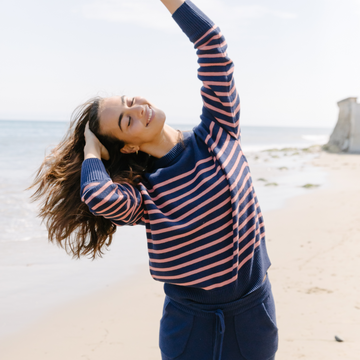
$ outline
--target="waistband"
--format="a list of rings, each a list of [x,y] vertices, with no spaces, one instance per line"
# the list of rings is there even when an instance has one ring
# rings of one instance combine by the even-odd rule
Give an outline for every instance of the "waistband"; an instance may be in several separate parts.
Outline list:
[[[239,314],[261,303],[270,295],[271,291],[271,284],[267,276],[265,280],[259,288],[250,294],[243,297],[234,301],[228,303],[216,304],[205,304],[197,303],[190,301],[186,300],[182,301],[175,300],[166,296],[166,301],[168,301],[181,310],[193,315],[197,316],[208,317],[213,317],[215,313],[220,309],[224,315],[224,316],[235,315]]]

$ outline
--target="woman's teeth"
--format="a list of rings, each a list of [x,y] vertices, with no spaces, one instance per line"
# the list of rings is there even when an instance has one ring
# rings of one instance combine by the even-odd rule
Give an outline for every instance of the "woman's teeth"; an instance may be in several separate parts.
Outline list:
[[[150,112],[149,110],[149,115],[147,123],[148,125],[152,116],[152,110],[153,109],[149,108]]]

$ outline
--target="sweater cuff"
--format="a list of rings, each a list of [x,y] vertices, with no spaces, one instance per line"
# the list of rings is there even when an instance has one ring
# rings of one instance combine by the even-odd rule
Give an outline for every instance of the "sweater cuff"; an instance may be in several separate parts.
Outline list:
[[[106,180],[110,180],[110,178],[106,170],[102,161],[96,158],[91,158],[83,161],[82,165],[81,174],[81,187],[82,187],[86,184],[92,182]]]
[[[189,0],[188,0],[180,6],[174,13],[172,16],[177,23],[185,34],[189,37],[190,41],[194,42],[202,35],[214,25],[214,23],[198,8]]]

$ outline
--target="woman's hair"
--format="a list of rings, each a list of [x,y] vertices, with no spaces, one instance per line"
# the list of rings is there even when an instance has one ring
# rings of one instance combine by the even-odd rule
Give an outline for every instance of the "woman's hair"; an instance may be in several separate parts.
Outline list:
[[[117,228],[111,221],[100,216],[94,216],[89,210],[87,205],[81,201],[80,189],[81,166],[84,159],[84,153],[85,139],[84,134],[86,123],[89,122],[90,129],[107,149],[110,155],[110,159],[103,162],[108,173],[114,182],[121,183],[125,182],[136,186],[141,180],[150,158],[148,154],[141,152],[137,154],[124,154],[119,151],[124,146],[123,142],[113,137],[100,134],[99,115],[99,110],[102,98],[96,97],[81,105],[74,111],[68,132],[60,143],[46,156],[37,173],[34,181],[30,188],[36,188],[31,199],[41,201],[39,216],[47,226],[49,240],[58,244],[74,257],[87,256],[94,258],[103,254],[103,249],[108,247]]]

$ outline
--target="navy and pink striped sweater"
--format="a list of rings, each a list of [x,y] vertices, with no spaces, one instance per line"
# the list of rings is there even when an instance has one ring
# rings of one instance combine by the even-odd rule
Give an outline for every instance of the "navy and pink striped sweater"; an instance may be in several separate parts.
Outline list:
[[[206,303],[228,302],[243,296],[259,287],[270,264],[265,245],[265,233],[263,219],[254,189],[248,165],[241,148],[239,119],[240,111],[240,102],[233,77],[234,66],[227,54],[227,43],[219,28],[191,2],[187,0],[172,16],[197,49],[199,67],[198,76],[202,83],[201,93],[204,104],[200,123],[192,132],[184,133],[184,144],[179,143],[165,156],[156,160],[152,169],[137,188],[127,184],[113,183],[99,159],[88,159],[83,162],[81,182],[81,197],[95,216],[103,216],[118,225],[146,224],[150,271],[153,278],[166,283],[164,287],[166,294],[175,299],[184,299]]]

